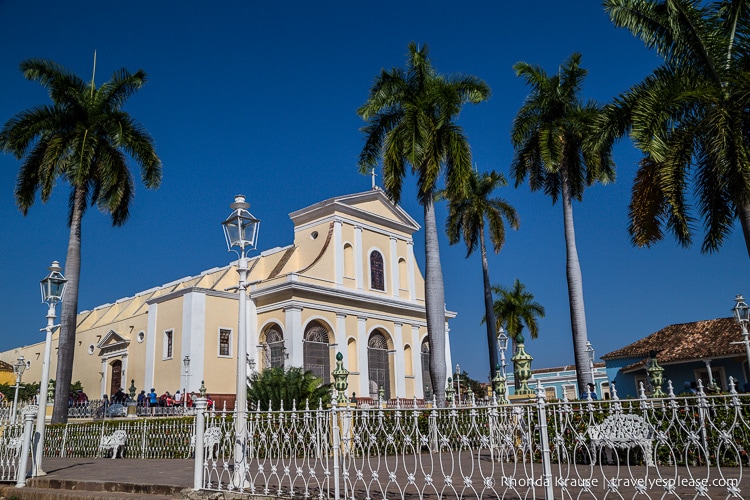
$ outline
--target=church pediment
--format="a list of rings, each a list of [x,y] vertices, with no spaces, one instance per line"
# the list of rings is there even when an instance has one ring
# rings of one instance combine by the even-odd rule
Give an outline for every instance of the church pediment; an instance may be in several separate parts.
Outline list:
[[[406,233],[410,235],[419,230],[420,226],[409,214],[398,205],[392,202],[380,188],[364,192],[331,198],[294,212],[289,215],[296,227],[308,224],[338,214]]]
[[[126,351],[131,340],[129,340],[113,330],[110,330],[100,341],[96,346],[100,351],[100,356],[106,354],[122,351]]]

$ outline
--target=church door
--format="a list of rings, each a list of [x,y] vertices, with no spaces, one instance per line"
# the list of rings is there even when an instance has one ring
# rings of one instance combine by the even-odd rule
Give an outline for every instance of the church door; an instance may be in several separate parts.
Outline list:
[[[122,385],[122,360],[116,360],[110,364],[112,372],[110,390],[110,396],[118,391]]]

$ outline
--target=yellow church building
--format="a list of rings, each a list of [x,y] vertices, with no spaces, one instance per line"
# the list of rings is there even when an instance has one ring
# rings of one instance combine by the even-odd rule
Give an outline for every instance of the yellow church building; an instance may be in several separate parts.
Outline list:
[[[293,244],[266,250],[249,259],[247,374],[269,367],[304,367],[330,383],[336,353],[342,352],[345,367],[350,371],[348,396],[375,397],[382,386],[386,398],[424,398],[425,389],[431,391],[423,277],[414,258],[413,235],[421,226],[400,207],[390,201],[380,188],[369,191],[332,198],[289,214],[294,226]],[[239,299],[235,288],[238,280],[235,263],[168,283],[78,314],[73,380],[80,380],[91,399],[129,387],[132,379],[139,390],[155,388],[157,392],[198,391],[202,381],[215,401],[234,402],[237,361],[235,355]],[[30,363],[23,380],[40,380],[44,342],[0,353],[0,360],[12,364],[22,354]],[[456,314],[446,310],[446,367],[452,366],[448,322]],[[50,374],[56,373],[57,332],[54,333]],[[189,359],[187,371],[183,360]]]

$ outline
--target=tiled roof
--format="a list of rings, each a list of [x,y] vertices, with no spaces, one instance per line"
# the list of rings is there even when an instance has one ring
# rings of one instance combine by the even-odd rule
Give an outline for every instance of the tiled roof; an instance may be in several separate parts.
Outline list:
[[[741,328],[733,318],[721,318],[712,320],[706,320],[690,323],[670,325],[646,337],[620,349],[601,356],[605,360],[628,358],[648,357],[650,350],[657,351],[657,358],[660,363],[666,363],[700,359],[719,358],[745,354],[744,346],[740,344],[731,344],[742,340]]]

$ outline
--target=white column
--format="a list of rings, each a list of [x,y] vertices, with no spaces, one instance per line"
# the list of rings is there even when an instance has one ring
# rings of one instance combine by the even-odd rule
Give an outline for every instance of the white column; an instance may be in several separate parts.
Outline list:
[[[255,362],[255,369],[259,369],[258,357],[254,355],[256,353],[259,342],[257,304],[253,294],[257,286],[253,285],[250,292],[249,299],[247,302],[248,334],[246,340],[247,344],[246,351]],[[248,376],[252,375],[250,367],[246,365]]]
[[[447,368],[446,378],[451,377],[453,364],[452,361],[452,357],[450,345],[450,329],[446,320],[445,325],[445,348],[446,370]]]
[[[285,361],[285,367],[302,367],[304,362],[303,353],[303,335],[301,315],[302,307],[291,306],[284,309],[285,317],[286,331],[284,337],[285,346],[288,357]]]
[[[337,286],[343,286],[344,266],[343,239],[342,236],[342,221],[334,221],[333,235],[334,253],[335,277],[335,282]]]
[[[368,342],[365,317],[360,316],[358,319],[357,342],[359,347],[358,352],[358,364],[360,376],[360,386],[357,392],[363,396],[361,397],[368,397],[370,392],[369,389],[369,369],[367,352],[368,354]]]
[[[182,337],[181,352],[179,360],[180,386],[184,385],[187,391],[197,391],[204,377],[204,362],[206,354],[212,354],[206,352],[205,340],[206,334],[205,328],[206,322],[206,295],[202,292],[191,292],[183,295]],[[186,355],[190,357],[190,377],[185,377],[182,361]],[[150,383],[149,387],[143,387],[147,392],[154,385]]]
[[[346,315],[342,313],[336,313],[336,330],[335,335],[338,346],[338,352],[341,352],[343,358],[342,361],[345,368],[348,366],[348,343],[345,325]]]
[[[415,277],[415,271],[416,263],[414,255],[413,241],[411,240],[407,242],[407,268],[408,278],[409,296],[410,300],[414,301],[416,297],[415,288],[416,290]]]
[[[708,360],[704,360],[705,366],[706,366],[709,384],[709,387],[714,387],[714,382],[711,365],[711,359],[706,359]]]
[[[399,292],[399,288],[400,282],[398,261],[397,246],[397,241],[395,237],[390,237],[390,250],[389,248],[390,255],[391,279],[391,295],[398,298]]]
[[[412,358],[413,358],[412,362],[415,385],[416,398],[424,398],[424,385],[425,385],[422,374],[421,353],[421,341],[419,333],[419,328],[416,326],[412,326]]]
[[[354,260],[356,284],[356,288],[360,290],[364,288],[364,275],[363,258],[362,235],[362,226],[355,226],[355,240],[353,252],[354,254]]]
[[[128,363],[128,357],[126,353],[121,356],[121,387],[124,388],[126,393],[127,393],[130,386],[130,381],[128,378],[128,373],[127,369]]]
[[[102,377],[100,386],[99,397],[100,398],[105,394],[109,395],[109,391],[108,391],[106,386],[108,377],[108,361],[105,357],[101,361],[102,365],[101,367]]]
[[[148,309],[148,316],[146,338],[146,350],[144,370],[144,388],[148,394],[151,387],[155,387],[154,381],[155,359],[155,347],[157,334],[156,330],[158,310],[158,303],[150,303]]]
[[[402,324],[397,322],[394,326],[394,349],[395,353],[394,358],[394,369],[396,394],[395,397],[401,398],[406,397],[406,391],[404,349],[402,329]]]

